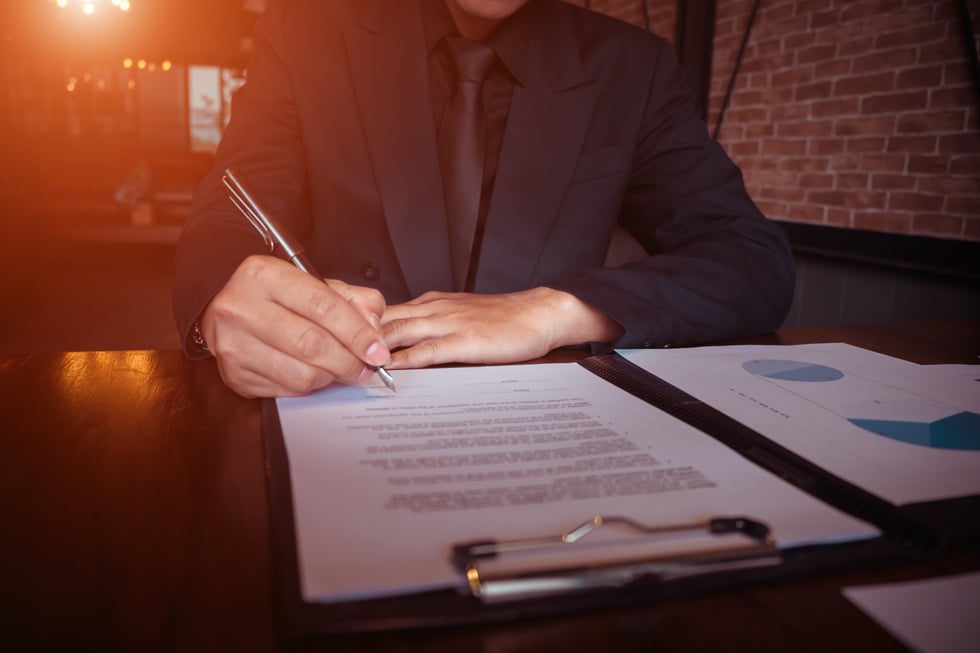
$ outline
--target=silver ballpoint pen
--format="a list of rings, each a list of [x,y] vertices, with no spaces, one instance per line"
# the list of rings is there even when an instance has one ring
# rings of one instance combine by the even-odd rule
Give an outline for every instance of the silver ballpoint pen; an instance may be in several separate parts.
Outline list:
[[[318,279],[323,279],[296,238],[258,204],[242,182],[241,177],[231,168],[227,168],[222,179],[231,201],[261,236],[270,252]],[[384,367],[370,366],[378,375],[386,386],[392,391],[396,391],[394,380]]]

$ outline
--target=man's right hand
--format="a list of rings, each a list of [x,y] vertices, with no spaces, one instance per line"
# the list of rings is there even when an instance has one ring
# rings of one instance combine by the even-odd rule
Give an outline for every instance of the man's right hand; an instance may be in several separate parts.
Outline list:
[[[373,375],[370,366],[387,365],[391,356],[377,328],[387,306],[379,291],[332,280],[322,281],[279,259],[268,256],[252,256],[242,262],[222,290],[215,295],[202,314],[200,321],[202,333],[216,359],[224,383],[245,397],[301,396],[335,381],[351,384],[363,383]]]

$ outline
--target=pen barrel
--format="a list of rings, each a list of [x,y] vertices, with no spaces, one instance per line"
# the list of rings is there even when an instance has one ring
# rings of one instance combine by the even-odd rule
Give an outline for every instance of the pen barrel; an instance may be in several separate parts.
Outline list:
[[[292,263],[298,268],[322,281],[323,277],[319,272],[311,260],[304,251],[301,250],[294,253],[282,252],[287,255],[287,260]]]
[[[259,203],[235,169],[230,167],[225,170],[223,181],[231,194],[231,198],[237,207],[268,243],[273,253],[319,279],[323,278],[310,260],[306,257],[302,244],[269,212]]]

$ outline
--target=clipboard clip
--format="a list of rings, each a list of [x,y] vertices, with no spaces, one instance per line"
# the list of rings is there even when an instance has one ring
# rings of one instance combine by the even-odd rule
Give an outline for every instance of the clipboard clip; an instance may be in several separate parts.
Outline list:
[[[624,516],[596,516],[565,533],[509,540],[488,540],[457,544],[452,549],[452,564],[464,575],[469,593],[486,603],[522,600],[600,589],[621,588],[640,583],[659,583],[690,576],[781,564],[782,558],[774,538],[767,524],[747,517],[719,517],[688,523],[650,526]],[[597,537],[600,531],[619,531],[610,537]]]

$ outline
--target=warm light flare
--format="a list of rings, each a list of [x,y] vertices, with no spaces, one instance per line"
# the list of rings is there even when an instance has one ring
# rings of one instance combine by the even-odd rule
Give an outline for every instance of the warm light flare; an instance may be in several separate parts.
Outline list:
[[[90,16],[94,14],[98,6],[106,4],[105,0],[85,0],[81,5],[81,11],[86,15]],[[131,4],[130,0],[111,0],[110,5],[124,12],[128,12],[131,8]],[[71,3],[70,0],[55,0],[55,4],[61,9],[67,9]]]
[[[159,67],[159,69],[165,72],[170,71],[173,67],[172,61],[166,60],[158,64],[155,62],[142,59],[136,61],[130,57],[125,57],[122,62],[122,66],[126,69],[131,69],[135,65],[138,69],[153,72]]]

